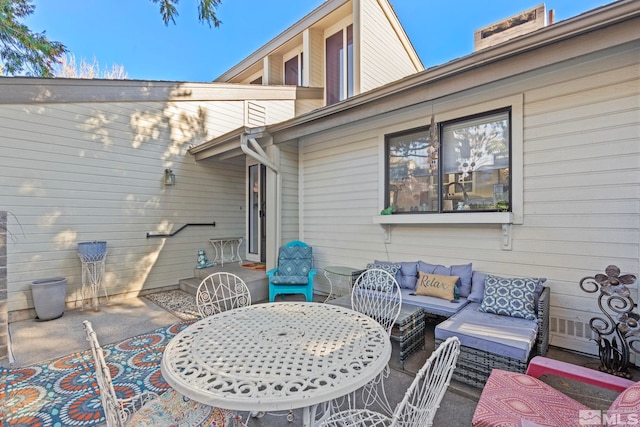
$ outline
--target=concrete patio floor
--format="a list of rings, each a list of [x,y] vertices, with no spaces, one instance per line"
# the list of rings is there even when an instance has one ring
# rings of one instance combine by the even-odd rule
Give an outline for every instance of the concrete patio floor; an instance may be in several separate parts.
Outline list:
[[[91,309],[79,310],[69,310],[59,319],[41,322],[30,319],[9,324],[11,359],[0,362],[0,366],[16,368],[52,359],[88,349],[89,345],[84,336],[82,321],[86,319],[91,321],[103,345],[116,342],[126,338],[181,321],[182,320],[146,298],[133,298],[101,306],[98,312]],[[481,389],[453,381],[444,398],[435,420],[434,426],[464,426],[470,424]],[[394,348],[390,364],[392,368],[391,379],[388,383],[388,395],[399,401],[410,384],[415,374],[433,350],[433,327],[427,327],[425,349],[417,352],[409,358],[401,370],[398,358],[398,349],[394,341]],[[600,361],[595,358],[551,348],[548,356],[554,358],[597,369]],[[283,414],[268,414],[262,418],[252,418],[249,425],[270,427],[291,426]],[[582,395],[590,401],[595,400],[596,406],[606,408],[615,395],[611,392],[596,393],[589,389],[579,389],[577,399]],[[290,296],[295,300],[297,296]],[[300,420],[299,413],[296,419]],[[294,421],[293,425],[299,425]]]

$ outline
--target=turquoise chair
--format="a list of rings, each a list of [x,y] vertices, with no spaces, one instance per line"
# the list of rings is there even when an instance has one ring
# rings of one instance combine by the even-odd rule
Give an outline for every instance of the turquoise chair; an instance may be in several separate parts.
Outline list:
[[[269,301],[274,302],[276,295],[283,294],[304,294],[307,302],[311,302],[313,298],[313,281],[317,271],[313,266],[312,248],[305,243],[297,240],[288,243],[279,249],[278,263],[278,267],[270,270],[266,273],[269,281]]]

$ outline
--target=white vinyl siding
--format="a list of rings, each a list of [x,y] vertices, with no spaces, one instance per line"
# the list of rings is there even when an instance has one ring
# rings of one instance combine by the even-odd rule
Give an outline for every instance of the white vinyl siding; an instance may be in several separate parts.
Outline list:
[[[280,171],[282,184],[281,191],[281,216],[282,220],[281,237],[281,245],[289,241],[301,239],[300,233],[299,214],[299,181],[298,158],[298,148],[296,144],[290,143],[279,145],[280,155]]]
[[[448,265],[472,262],[474,270],[506,276],[527,276],[546,277],[551,288],[551,317],[558,325],[551,324],[551,345],[597,354],[597,347],[583,333],[585,325],[598,312],[595,297],[580,290],[578,284],[581,278],[603,272],[608,264],[618,265],[622,271],[635,274],[639,271],[640,219],[640,144],[638,132],[640,121],[640,71],[637,61],[637,49],[628,46],[615,52],[594,54],[577,65],[573,62],[536,71],[493,85],[442,98],[437,103],[412,106],[301,139],[301,161],[305,166],[302,201],[305,239],[313,245],[318,268],[335,264],[362,267],[375,259],[395,261],[423,261]],[[465,115],[469,107],[492,109],[502,99],[524,99],[523,154],[523,223],[512,225],[512,250],[503,250],[501,225],[463,224],[439,225],[390,225],[390,242],[385,242],[385,227],[372,223],[372,217],[379,214],[384,186],[384,135],[428,124],[433,110],[437,120]],[[566,334],[567,325],[578,325]],[[324,286],[324,278],[319,278],[319,287]],[[637,291],[634,287],[633,298],[637,301]]]
[[[245,236],[244,206],[245,188],[244,158],[240,157],[219,162],[208,160],[198,162],[186,152],[189,147],[245,125],[247,103],[243,101],[171,101],[164,102],[69,102],[29,104],[23,103],[0,104],[0,197],[2,208],[10,212],[7,226],[16,239],[8,244],[8,312],[15,312],[33,307],[30,282],[37,279],[58,276],[67,277],[67,305],[80,307],[81,264],[77,254],[77,243],[82,241],[107,240],[108,248],[104,281],[110,295],[116,298],[178,284],[179,279],[193,276],[198,249],[204,249],[211,261],[215,253],[208,241],[208,237]],[[293,117],[294,100],[277,101],[253,100],[252,104],[263,109],[268,124]],[[217,226],[188,227],[172,238],[146,238],[146,234],[169,233],[188,223],[213,223]],[[163,183],[164,168],[171,168],[176,176],[176,186],[165,187]],[[62,97],[73,93],[74,87],[68,93],[61,81],[52,82],[54,92]],[[101,82],[90,83],[84,93],[100,88]],[[186,98],[197,98],[203,95],[196,87]],[[47,81],[33,80],[37,85],[46,85]]]
[[[419,71],[414,65],[389,20],[379,5],[377,1],[361,1],[361,21],[360,70],[360,93],[370,90]]]

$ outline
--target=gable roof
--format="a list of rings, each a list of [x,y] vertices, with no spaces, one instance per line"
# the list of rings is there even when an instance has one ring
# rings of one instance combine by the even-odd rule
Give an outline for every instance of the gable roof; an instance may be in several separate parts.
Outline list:
[[[326,0],[325,2],[261,47],[252,53],[240,62],[212,81],[217,82],[225,82],[229,81],[253,66],[274,51],[293,39],[301,35],[304,30],[314,26],[327,17],[341,8],[351,7],[353,0]],[[378,3],[394,30],[397,36],[414,65],[419,70],[425,69],[419,57],[393,9],[388,0],[377,0]]]

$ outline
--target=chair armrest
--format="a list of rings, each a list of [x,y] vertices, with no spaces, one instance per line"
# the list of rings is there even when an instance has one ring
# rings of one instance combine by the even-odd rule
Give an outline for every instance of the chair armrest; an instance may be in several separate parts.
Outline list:
[[[313,268],[309,271],[308,276],[310,279],[314,277],[317,273],[317,269],[315,268]]]
[[[547,352],[549,344],[549,324],[550,302],[550,287],[544,287],[538,299],[537,307],[538,331],[536,342],[536,356],[545,356]]]
[[[277,274],[278,270],[278,268],[274,268],[266,272],[267,275],[269,279],[270,279]]]
[[[527,369],[526,374],[536,378],[546,374],[557,376],[604,388],[619,392],[623,391],[635,383],[634,381],[585,367],[564,362],[557,360],[539,356],[535,356],[530,362]]]

